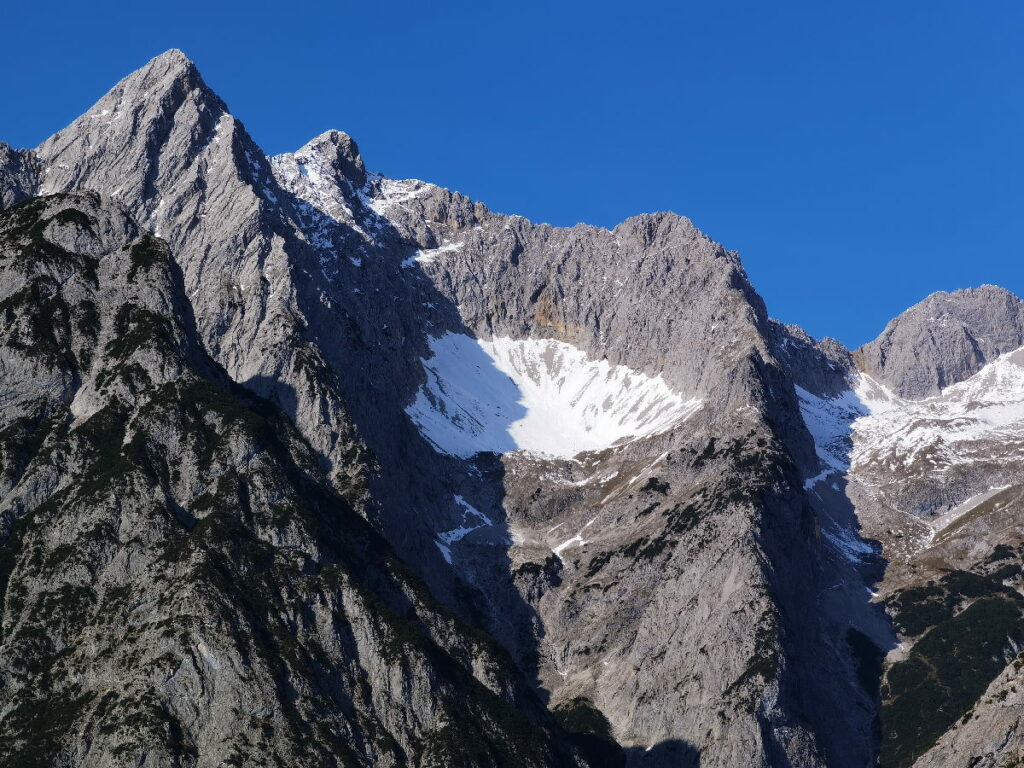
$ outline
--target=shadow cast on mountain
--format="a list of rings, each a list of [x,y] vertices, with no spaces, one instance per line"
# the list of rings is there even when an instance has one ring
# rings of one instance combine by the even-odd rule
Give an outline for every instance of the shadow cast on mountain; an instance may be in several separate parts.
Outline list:
[[[537,614],[516,588],[509,549],[513,540],[503,506],[505,468],[498,454],[516,447],[507,429],[525,413],[518,388],[481,349],[473,332],[463,324],[458,307],[436,289],[414,259],[422,245],[407,238],[382,217],[372,216],[372,241],[324,215],[315,217],[320,237],[329,237],[335,259],[327,265],[308,243],[293,238],[287,246],[305,266],[297,297],[306,319],[304,336],[318,345],[336,380],[323,383],[336,389],[370,454],[374,470],[367,479],[372,501],[367,513],[405,562],[411,564],[442,603],[495,638],[506,649],[534,691],[546,705],[548,697],[538,680],[542,626]],[[476,396],[482,396],[489,423],[477,424],[480,414],[445,411],[459,406],[431,376],[430,361],[435,355],[433,340],[455,333],[464,371],[472,372]],[[283,203],[299,210],[310,205],[285,190],[274,191]],[[408,413],[419,404],[418,414],[440,432],[419,428]],[[294,417],[298,400],[284,391],[282,407]],[[369,217],[370,212],[354,189],[351,206]],[[470,435],[469,444],[455,451],[453,442]],[[467,428],[457,434],[448,427],[460,423]],[[262,383],[254,379],[247,383],[259,392]]]
[[[858,399],[848,414],[848,424],[838,424],[835,439],[829,442],[828,450],[835,463],[807,482],[805,493],[815,517],[823,556],[818,563],[820,589],[815,606],[828,630],[830,640],[840,657],[842,669],[835,669],[826,656],[817,661],[816,674],[843,681],[837,689],[845,698],[824,702],[823,707],[840,709],[853,729],[825,733],[831,766],[859,765],[851,757],[855,750],[870,752],[866,759],[875,760],[880,744],[880,688],[884,658],[898,643],[883,603],[873,602],[874,591],[884,578],[888,563],[882,554],[882,544],[876,540],[863,538],[854,503],[850,495],[849,469],[853,447],[853,415],[867,411]],[[853,393],[842,394],[846,405]]]
[[[676,739],[671,739],[660,742],[649,748],[629,747],[623,749],[624,763],[627,768],[699,768],[701,763],[700,752],[692,745],[684,741]]]
[[[476,343],[476,333],[463,322],[461,310],[423,273],[417,255],[425,246],[369,210],[354,191],[351,206],[373,224],[360,233],[318,212],[315,241],[330,241],[333,258],[296,237],[287,244],[299,266],[296,298],[304,317],[303,339],[316,343],[336,381],[321,382],[337,390],[377,466],[368,482],[373,502],[367,513],[399,554],[424,578],[435,595],[463,617],[493,636],[509,653],[543,703],[550,699],[539,678],[544,629],[535,608],[524,598],[517,580],[529,576],[545,589],[557,584],[557,573],[521,573],[511,558],[512,533],[506,512],[506,468],[500,454],[518,448],[509,428],[524,415],[519,388]],[[882,667],[861,660],[874,658],[868,646],[848,633],[855,629],[882,653],[893,645],[881,608],[871,604],[868,590],[884,575],[884,560],[860,538],[853,506],[841,491],[826,499],[812,489],[808,496],[825,541],[821,551],[829,553],[814,581],[824,585],[820,595],[800,595],[800,585],[787,582],[782,589],[792,596],[792,616],[821,603],[837,630],[832,642],[848,648],[848,679],[863,692],[849,694],[868,710],[878,710],[877,682]],[[646,750],[629,749],[621,753],[630,766],[699,765],[699,752],[685,742],[670,740]],[[794,647],[821,681],[829,679],[835,651],[814,646],[813,641],[798,639]],[[870,712],[852,735],[830,734],[830,750],[839,755],[873,727]],[[446,355],[458,374],[446,380],[430,362]],[[282,189],[278,198],[297,210],[310,205]],[[298,400],[282,390],[282,407],[295,417]],[[844,558],[843,537],[868,548]],[[825,690],[812,679],[803,690]],[[781,550],[779,563],[796,556]],[[436,341],[454,339],[448,348]],[[836,766],[854,765],[840,758]]]
[[[406,412],[425,437],[441,452],[468,458],[482,452],[498,454],[517,450],[519,446],[511,433],[511,426],[526,416],[527,410],[522,404],[523,394],[512,378],[496,367],[495,362],[473,337],[459,333],[450,333],[431,343],[432,358],[422,361],[426,378]]]
[[[699,750],[688,742],[678,739],[670,739],[659,742],[649,747],[622,747],[608,737],[589,733],[567,733],[567,740],[578,750],[591,768],[700,768],[701,758]]]

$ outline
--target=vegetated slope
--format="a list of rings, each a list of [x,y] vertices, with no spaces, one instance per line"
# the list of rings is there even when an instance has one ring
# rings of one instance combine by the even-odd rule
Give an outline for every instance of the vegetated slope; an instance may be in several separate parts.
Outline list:
[[[164,242],[141,232],[118,204],[90,193],[31,199],[0,214],[0,303],[4,406],[0,428],[0,523],[5,541],[0,562],[0,763],[30,765],[583,765],[495,642],[444,612],[374,530],[328,482],[318,457],[279,409],[231,382],[200,346],[175,262]]]
[[[973,754],[980,759],[985,751],[992,760],[1021,756],[1020,704],[1024,689],[1019,692],[1015,681],[1024,662],[1024,600],[1021,561],[1022,549],[1000,544],[989,557],[966,570],[953,570],[923,585],[900,590],[887,601],[896,626],[905,642],[898,659],[888,667],[883,688],[881,766],[911,766],[921,755],[920,765],[934,765],[966,755],[963,748],[932,748],[946,734],[946,741],[971,741],[984,731],[985,748]]]

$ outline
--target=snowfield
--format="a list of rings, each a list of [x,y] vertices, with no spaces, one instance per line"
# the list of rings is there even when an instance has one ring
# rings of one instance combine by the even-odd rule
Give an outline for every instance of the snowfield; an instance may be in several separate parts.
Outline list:
[[[427,439],[443,453],[467,458],[481,452],[502,453],[519,450],[552,457],[570,458],[582,452],[600,450],[625,441],[664,432],[701,409],[701,399],[684,400],[659,377],[651,377],[624,366],[614,366],[605,361],[591,361],[581,349],[555,340],[496,338],[488,341],[459,334],[450,333],[431,340],[431,357],[421,360],[427,380],[406,412]]]
[[[991,446],[998,445],[1003,452],[1019,447],[1024,439],[1024,349],[1019,349],[990,363],[969,379],[945,388],[940,395],[921,400],[903,400],[887,391],[858,391],[868,407],[869,415],[854,424],[853,466],[883,466],[891,470],[941,473],[953,466],[992,457]]]
[[[818,474],[805,480],[805,488],[814,495],[828,493],[828,486],[839,492],[842,478],[852,479],[862,488],[868,488],[879,509],[888,509],[891,516],[885,525],[890,553],[903,552],[905,557],[942,541],[944,532],[965,516],[1012,486],[1012,474],[999,473],[998,467],[1014,467],[1024,460],[1024,347],[994,360],[965,381],[944,388],[940,394],[920,400],[904,399],[862,372],[853,378],[850,389],[834,398],[820,398],[798,387],[797,393],[804,422],[813,438],[819,459]],[[909,526],[906,519],[915,515],[914,510],[899,507],[900,492],[912,487],[928,487],[946,493],[951,503]],[[872,551],[856,531],[838,525],[823,527],[822,533],[840,556],[856,563]]]
[[[860,374],[852,389],[833,399],[819,398],[797,386],[797,392],[804,421],[814,440],[823,471],[805,482],[808,488],[837,472],[878,467],[890,472],[894,470],[941,473],[953,466],[972,462],[991,454],[990,445],[997,444],[1005,451],[1024,446],[1024,351],[1023,347],[990,363],[969,379],[945,388],[941,394],[921,400],[904,400],[865,374]]]

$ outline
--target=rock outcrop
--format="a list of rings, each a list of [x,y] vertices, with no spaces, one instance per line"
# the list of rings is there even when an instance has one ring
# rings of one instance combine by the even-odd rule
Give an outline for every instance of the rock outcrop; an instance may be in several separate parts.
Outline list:
[[[584,765],[573,748],[496,643],[443,610],[327,478],[315,453],[278,408],[234,383],[202,349],[176,260],[165,242],[141,231],[119,204],[90,193],[39,197],[0,214],[0,310],[3,316],[3,421],[0,425],[3,619],[0,625],[0,762],[25,765],[472,765]]]
[[[1024,302],[1007,290],[992,285],[985,285],[975,289],[935,293],[891,321],[878,339],[859,348],[855,354],[861,367],[902,397],[919,399],[937,394],[943,389],[966,379],[1000,356],[1024,346]]]

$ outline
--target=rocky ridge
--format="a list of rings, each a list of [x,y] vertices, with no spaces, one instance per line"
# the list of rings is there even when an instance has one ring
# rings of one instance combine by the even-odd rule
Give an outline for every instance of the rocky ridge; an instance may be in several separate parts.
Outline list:
[[[484,752],[463,752],[462,720],[431,720],[425,711],[446,700],[449,665],[372,642],[337,650],[321,635],[300,635],[297,642],[330,674],[364,664],[362,709],[335,700],[329,737],[314,740],[322,758],[354,764],[497,764],[520,745],[519,715],[539,734],[523,761],[619,760],[638,765],[863,766],[878,750],[879,679],[895,661],[873,662],[897,643],[884,609],[868,590],[892,594],[921,580],[885,562],[897,542],[872,522],[878,505],[859,496],[864,476],[850,460],[863,403],[849,399],[860,376],[870,376],[905,400],[942,392],[1021,344],[1019,300],[994,288],[931,298],[892,323],[881,338],[854,353],[771,320],[736,257],[673,213],[634,217],[611,231],[594,227],[556,228],[494,213],[461,195],[416,180],[392,180],[368,171],[352,138],[332,130],[292,154],[267,159],[181,52],[171,51],[124,80],[83,117],[33,151],[1,150],[0,205],[30,197],[93,190],[93,205],[127,213],[128,240],[148,232],[155,251],[164,248],[181,287],[160,286],[177,304],[161,310],[188,328],[189,362],[249,410],[249,396],[287,416],[304,459],[277,460],[304,466],[316,490],[282,483],[294,499],[328,493],[345,511],[316,512],[328,530],[344,519],[366,537],[378,531],[416,576],[399,577],[384,567],[372,588],[401,615],[417,577],[430,587],[414,604],[413,628],[454,660],[462,685],[491,691],[495,715],[473,710]],[[661,380],[677,398],[700,405],[666,429],[567,458],[510,450],[465,456],[439,451],[409,416],[409,406],[431,388],[438,340],[454,334],[476,343],[567,345],[591,366]],[[11,368],[11,415],[40,411],[66,420],[101,413],[109,400],[92,377],[19,363]],[[321,528],[303,529],[304,513],[236,489],[209,501],[272,547],[293,548],[259,514],[295,530],[310,563],[346,547]],[[224,719],[206,698],[184,720],[177,714],[191,693],[158,710],[175,712],[176,735],[165,729],[166,764],[217,765],[217,741],[197,724]],[[281,675],[312,692],[319,686],[277,646],[243,684],[228,676],[224,686],[281,707],[271,724],[285,733]],[[293,593],[303,576],[292,573],[272,583],[260,610],[319,617],[349,599],[345,586]],[[158,433],[154,454],[165,456],[189,440],[194,427],[161,423],[137,431]],[[216,583],[222,602],[233,603],[250,567],[242,562]],[[457,407],[434,396],[426,402],[442,422],[474,413],[471,392]],[[991,470],[979,465],[970,481],[944,489],[941,504],[961,504]],[[395,709],[389,691],[424,677],[442,682]],[[101,751],[87,764],[74,740],[53,744],[73,765],[110,763]],[[152,485],[113,494],[120,509],[140,505],[154,493]],[[497,382],[502,360],[484,355],[473,359],[483,382]],[[531,376],[556,380],[554,356],[531,358]],[[188,519],[201,498],[192,490],[169,508]],[[152,382],[163,381],[163,357],[138,361]],[[159,602],[167,587],[147,576],[137,586]],[[20,459],[5,457],[4,476],[22,484]],[[972,739],[966,732],[939,743],[947,755]],[[259,748],[255,730],[237,752],[243,763]],[[497,640],[495,650],[457,644],[476,635]],[[213,472],[228,472],[251,448],[240,447]],[[524,417],[515,392],[502,429]],[[290,739],[279,756],[288,765],[303,753]],[[101,303],[99,327],[107,329],[117,303]],[[13,294],[32,281],[18,272],[6,279]],[[84,733],[90,718],[75,710],[66,721]],[[131,396],[148,398],[151,385],[137,376]],[[70,406],[31,405],[41,391]],[[317,718],[300,706],[293,728]],[[444,619],[431,594],[461,618]],[[1012,754],[1010,736],[992,760]],[[372,623],[377,602],[358,608]],[[231,487],[263,486],[249,475]],[[399,750],[366,745],[391,738]],[[220,538],[204,552],[230,551]],[[108,367],[106,346],[91,354]],[[58,239],[73,254],[87,246]],[[3,549],[21,552],[13,534]],[[1015,504],[999,509],[1011,521]]]
[[[237,386],[205,353],[195,330],[177,266],[166,243],[140,231],[121,206],[90,193],[36,198],[0,214],[4,330],[3,493],[0,520],[4,532],[0,760],[14,764],[143,765],[417,764],[584,765],[498,645],[445,611],[329,482],[316,455],[277,407]]]

